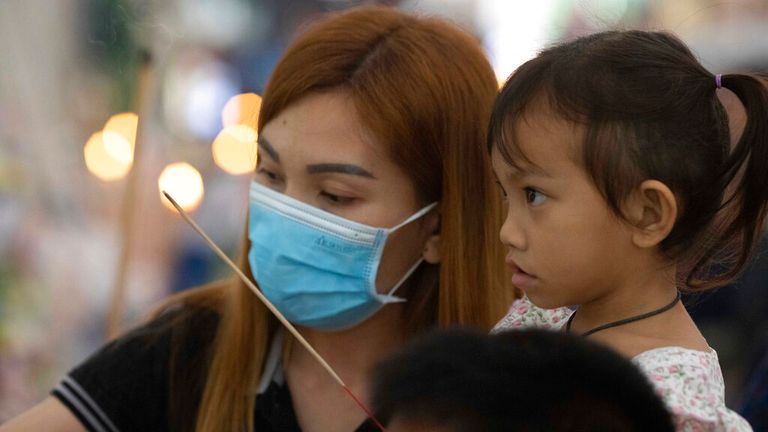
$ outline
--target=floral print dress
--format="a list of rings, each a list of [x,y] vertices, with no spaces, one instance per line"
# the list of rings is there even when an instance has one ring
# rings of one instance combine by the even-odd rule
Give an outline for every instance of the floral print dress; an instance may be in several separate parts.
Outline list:
[[[633,358],[632,362],[642,370],[652,383],[672,414],[677,431],[694,432],[735,432],[752,431],[750,425],[740,416],[726,407],[724,401],[724,383],[716,351],[705,352],[678,347],[662,347],[643,352]],[[556,330],[561,330],[573,312],[568,308],[546,309],[538,308],[525,297],[514,301],[509,312],[493,329],[493,333],[511,329],[535,327]]]

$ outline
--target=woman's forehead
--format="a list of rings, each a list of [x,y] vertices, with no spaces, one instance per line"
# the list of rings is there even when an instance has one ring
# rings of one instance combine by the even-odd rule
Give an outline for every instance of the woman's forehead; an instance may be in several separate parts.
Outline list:
[[[305,97],[285,109],[263,128],[262,135],[277,152],[301,150],[302,154],[317,157],[350,158],[359,161],[374,160],[386,154],[376,142],[360,120],[351,100],[346,96],[334,93],[322,93]]]
[[[273,119],[265,125],[260,136],[260,142],[267,141],[269,145],[281,158],[280,162],[285,165],[297,164],[302,170],[305,165],[318,164],[351,164],[361,167],[375,178],[394,180],[401,177],[409,181],[409,176],[392,158],[389,145],[373,135],[361,120],[352,98],[345,92],[326,92],[309,95],[290,105]],[[262,148],[262,155],[267,154],[266,148]]]

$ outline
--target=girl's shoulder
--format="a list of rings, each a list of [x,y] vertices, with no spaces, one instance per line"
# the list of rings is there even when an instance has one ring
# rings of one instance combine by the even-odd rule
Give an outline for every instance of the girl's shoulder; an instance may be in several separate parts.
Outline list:
[[[639,354],[632,359],[633,363],[640,368],[652,383],[657,393],[665,402],[672,414],[678,431],[697,431],[701,430],[731,432],[751,431],[749,424],[738,414],[726,407],[724,397],[724,384],[716,350],[701,351],[680,347],[662,347],[649,350]]]
[[[511,329],[534,328],[541,328],[555,330],[561,329],[566,323],[573,312],[570,308],[565,307],[553,309],[544,309],[535,305],[525,296],[514,301],[510,307],[508,312],[493,328],[492,333],[497,333],[502,331]]]
[[[633,357],[632,361],[648,378],[673,415],[677,431],[692,431],[735,432],[753,431],[748,423],[736,413],[726,407],[724,399],[724,383],[717,355],[714,350],[702,351],[673,346],[649,349]],[[506,316],[496,324],[491,332],[496,333],[507,330],[529,328],[562,329],[573,312],[570,308],[542,309],[531,303],[527,296],[513,302]]]

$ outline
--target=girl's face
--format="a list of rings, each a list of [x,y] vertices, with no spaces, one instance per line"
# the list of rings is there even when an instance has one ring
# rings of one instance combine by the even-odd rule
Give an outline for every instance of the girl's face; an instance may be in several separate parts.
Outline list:
[[[608,207],[601,195],[576,160],[580,145],[580,131],[570,124],[560,120],[545,109],[535,109],[519,119],[517,130],[518,146],[532,163],[519,162],[520,170],[510,166],[495,148],[492,153],[492,166],[507,201],[507,216],[500,232],[501,241],[508,247],[506,261],[513,272],[512,283],[526,293],[532,302],[541,307],[550,308],[587,303],[622,283],[623,277],[632,266],[631,257],[632,246],[630,229]]]
[[[360,122],[352,101],[342,92],[327,92],[307,96],[287,108],[264,126],[259,138],[259,154],[255,181],[312,206],[357,222],[376,227],[391,227],[401,222],[427,204],[420,202],[409,177],[389,159],[385,146],[375,142]],[[388,237],[377,276],[377,287],[380,292],[388,291],[421,256],[425,243],[437,226],[436,215],[430,214],[399,229]]]

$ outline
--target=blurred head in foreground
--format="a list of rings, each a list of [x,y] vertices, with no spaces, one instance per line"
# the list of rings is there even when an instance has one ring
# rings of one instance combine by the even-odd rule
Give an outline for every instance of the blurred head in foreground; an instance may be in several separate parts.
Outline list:
[[[389,432],[441,431],[447,432],[489,431],[674,431],[669,414],[645,377],[630,361],[607,348],[576,336],[540,330],[514,331],[492,335],[469,329],[456,329],[431,333],[413,342],[403,350],[379,364],[373,376],[373,408],[378,419],[386,425]]]

